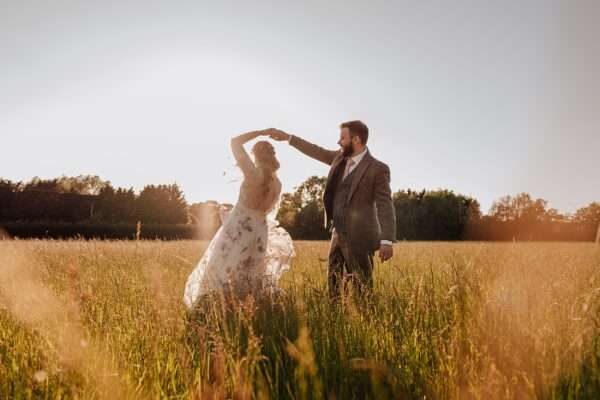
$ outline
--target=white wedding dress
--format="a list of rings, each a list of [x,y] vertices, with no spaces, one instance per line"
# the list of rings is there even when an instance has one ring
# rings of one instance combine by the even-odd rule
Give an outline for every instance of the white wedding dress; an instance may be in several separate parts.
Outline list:
[[[221,214],[222,224],[197,265],[187,279],[184,294],[184,303],[191,310],[199,298],[206,294],[219,291],[234,294],[239,297],[262,291],[272,292],[278,290],[277,285],[283,273],[290,268],[290,264],[295,255],[293,243],[289,234],[281,227],[276,219],[281,193],[281,182],[274,176],[267,186],[262,171],[256,167],[240,144],[232,145],[234,154],[244,174],[238,201],[234,208],[229,212]]]

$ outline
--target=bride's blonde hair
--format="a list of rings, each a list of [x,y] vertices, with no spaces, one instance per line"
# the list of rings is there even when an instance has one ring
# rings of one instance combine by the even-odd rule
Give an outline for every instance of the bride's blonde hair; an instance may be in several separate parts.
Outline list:
[[[254,154],[256,166],[259,168],[266,170],[262,184],[263,188],[263,195],[266,197],[270,190],[270,183],[273,178],[276,171],[280,168],[280,164],[276,156],[274,147],[269,141],[258,141],[252,148],[252,153]]]
[[[266,141],[257,141],[252,148],[252,153],[254,154],[255,160],[257,167],[265,169],[273,173],[277,171],[280,167],[280,164],[276,156],[275,150],[273,146],[270,142]]]

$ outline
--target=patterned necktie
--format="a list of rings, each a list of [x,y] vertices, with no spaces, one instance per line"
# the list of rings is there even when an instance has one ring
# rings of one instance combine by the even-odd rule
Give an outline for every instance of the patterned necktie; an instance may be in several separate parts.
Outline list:
[[[355,164],[355,161],[351,158],[349,158],[346,164],[345,173],[344,171],[343,179],[341,180],[345,180],[348,175],[349,175],[351,167]]]

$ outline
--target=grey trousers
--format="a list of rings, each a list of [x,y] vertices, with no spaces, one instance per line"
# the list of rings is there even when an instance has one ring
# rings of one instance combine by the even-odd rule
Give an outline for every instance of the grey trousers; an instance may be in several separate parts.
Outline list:
[[[347,283],[351,283],[354,289],[361,295],[366,295],[371,291],[373,284],[373,278],[372,280],[374,252],[356,252],[351,249],[344,235],[338,233],[333,228],[328,261],[328,283],[329,295],[331,299],[338,299],[344,290],[345,291]]]

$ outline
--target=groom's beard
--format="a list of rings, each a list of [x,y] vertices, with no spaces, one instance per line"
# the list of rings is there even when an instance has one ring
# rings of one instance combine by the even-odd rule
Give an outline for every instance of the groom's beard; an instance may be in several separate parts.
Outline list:
[[[342,150],[344,158],[345,157],[350,157],[353,153],[353,149],[351,145],[349,146],[342,146]]]

